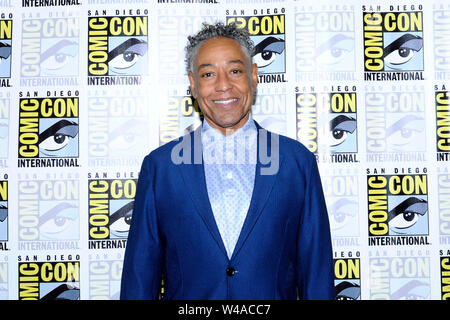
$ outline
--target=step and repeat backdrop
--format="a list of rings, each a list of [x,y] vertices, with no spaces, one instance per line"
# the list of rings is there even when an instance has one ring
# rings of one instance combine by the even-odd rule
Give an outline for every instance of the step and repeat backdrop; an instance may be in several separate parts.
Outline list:
[[[0,299],[119,299],[123,259],[141,162],[150,151],[200,125],[199,108],[190,93],[184,63],[184,48],[187,36],[197,31],[203,22],[224,21],[248,29],[256,46],[254,60],[259,69],[258,95],[252,110],[254,118],[265,128],[301,141],[317,157],[331,222],[335,269],[336,299],[450,299],[450,1],[376,1],[170,0],[0,0]]]

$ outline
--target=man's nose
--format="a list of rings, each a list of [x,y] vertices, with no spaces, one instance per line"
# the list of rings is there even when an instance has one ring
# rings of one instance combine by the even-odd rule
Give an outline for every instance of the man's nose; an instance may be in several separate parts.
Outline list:
[[[226,91],[232,88],[232,84],[226,72],[218,72],[216,84],[216,90],[219,91]]]

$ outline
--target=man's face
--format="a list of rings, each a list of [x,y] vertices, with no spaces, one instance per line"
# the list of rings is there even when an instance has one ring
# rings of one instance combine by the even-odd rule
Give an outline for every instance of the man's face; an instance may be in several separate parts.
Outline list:
[[[198,51],[194,66],[193,73],[189,72],[189,79],[193,95],[198,101],[206,120],[213,127],[226,134],[228,129],[236,130],[243,126],[249,117],[249,113],[252,103],[253,92],[256,88],[257,84],[257,68],[256,64],[251,65],[241,48],[240,44],[235,40],[223,37],[216,37],[208,40],[202,44]]]

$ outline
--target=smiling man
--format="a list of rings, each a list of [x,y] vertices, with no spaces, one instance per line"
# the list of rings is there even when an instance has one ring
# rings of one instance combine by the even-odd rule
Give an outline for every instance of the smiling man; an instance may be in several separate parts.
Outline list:
[[[248,121],[250,109],[253,101],[253,94],[257,84],[257,66],[251,63],[241,48],[241,45],[234,39],[222,37],[214,37],[207,41],[198,49],[193,72],[188,72],[191,89],[195,98],[196,98],[207,121],[214,129],[218,130],[224,135],[228,135],[240,128]]]
[[[205,24],[197,34],[191,37],[186,48],[186,60],[191,90],[198,102],[204,117],[203,125],[189,134],[155,149],[144,159],[140,173],[132,219],[124,261],[121,292],[121,299],[268,299],[334,299],[332,251],[328,217],[315,156],[297,141],[268,132],[252,119],[251,110],[257,85],[257,67],[251,59],[254,48],[247,32],[232,25],[217,23],[212,25]],[[164,284],[164,295],[160,294],[162,279]],[[270,163],[272,170],[266,170]]]

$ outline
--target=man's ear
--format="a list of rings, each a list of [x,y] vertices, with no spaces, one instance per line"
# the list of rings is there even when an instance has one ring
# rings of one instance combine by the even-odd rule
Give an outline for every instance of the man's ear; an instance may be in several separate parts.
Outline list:
[[[253,63],[252,66],[251,72],[251,76],[253,88],[253,95],[256,91],[258,82],[258,68],[256,63]]]
[[[195,78],[193,73],[189,71],[188,76],[190,84],[191,95],[196,99],[197,99],[196,95]]]

